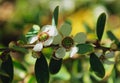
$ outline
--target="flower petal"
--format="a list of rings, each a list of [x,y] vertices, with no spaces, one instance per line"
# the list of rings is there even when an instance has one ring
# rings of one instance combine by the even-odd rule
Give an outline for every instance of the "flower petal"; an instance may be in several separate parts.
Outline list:
[[[57,36],[58,34],[58,32],[55,26],[52,26],[49,32],[47,33],[51,36]]]
[[[44,42],[44,46],[50,46],[48,45],[52,44],[54,37],[51,37]]]
[[[66,22],[60,27],[60,31],[63,35],[64,36],[69,36],[72,30],[71,24]]]
[[[113,58],[115,54],[116,53],[112,51],[105,54],[106,59],[107,58]]]
[[[79,49],[75,46],[76,47],[72,47],[70,51],[70,57],[74,57],[72,56],[75,55],[78,51]]]
[[[43,32],[47,32],[49,35],[50,36],[55,36],[59,33],[58,32],[55,26],[49,25],[45,25],[47,26],[42,26],[44,27],[40,30]]]
[[[64,57],[66,52],[65,48],[61,47],[62,48],[58,48],[55,53],[55,56],[58,58],[63,58]]]
[[[40,41],[40,43],[38,43],[34,46],[33,50],[37,52],[41,51],[43,47],[43,45]]]
[[[52,25],[46,25],[42,27],[41,31],[44,32],[48,32],[50,30],[51,26]]]
[[[87,38],[86,34],[82,32],[78,33],[73,37],[75,38],[73,38],[76,43],[81,44],[86,42]]]
[[[29,39],[29,44],[31,44],[37,41],[38,39],[38,37],[36,36],[34,36]]]
[[[54,37],[53,44],[60,44],[62,40],[62,37],[59,33],[58,35]]]

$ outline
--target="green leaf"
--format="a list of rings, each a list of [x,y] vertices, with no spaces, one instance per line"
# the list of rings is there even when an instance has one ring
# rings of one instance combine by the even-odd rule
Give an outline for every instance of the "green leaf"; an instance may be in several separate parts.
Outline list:
[[[37,25],[33,25],[33,26],[30,30],[25,36],[28,40],[29,38],[34,36],[37,35],[40,30],[40,27]]]
[[[72,78],[71,74],[70,73],[63,64],[62,67],[58,73],[54,75],[50,75],[52,76],[52,78],[56,79],[57,78],[63,80],[70,80],[70,78]],[[58,82],[57,81],[57,83],[58,83]],[[61,82],[60,81],[60,83],[61,83]]]
[[[82,65],[81,61],[82,62],[79,58],[78,60],[75,60],[72,65],[72,74],[77,77],[78,76],[81,74],[82,74],[82,69],[83,69]]]
[[[57,6],[54,10],[52,20],[52,25],[57,26],[58,22],[58,16],[59,10],[59,6]]]
[[[27,37],[26,39],[25,35],[21,34],[19,38],[19,41],[24,44],[28,43],[27,42]]]
[[[21,63],[16,61],[13,61],[13,65],[18,68],[22,70],[27,71],[26,67]]]
[[[52,58],[51,58],[49,66],[49,70],[51,74],[55,74],[58,73],[61,67],[62,63],[62,59],[56,60]]]
[[[90,56],[90,65],[91,69],[95,72],[96,75],[102,78],[105,76],[105,70],[103,65],[97,56],[93,53],[91,53]]]
[[[106,19],[106,14],[104,13],[102,13],[99,17],[97,21],[96,33],[97,33],[98,40],[100,41],[102,37],[104,31]]]
[[[85,22],[83,22],[83,25],[87,33],[93,33],[93,31],[89,25]]]
[[[111,31],[107,31],[107,34],[109,38],[113,41],[115,41],[115,42],[118,46],[120,43],[119,41]]]
[[[13,80],[13,63],[12,63],[12,60],[11,58],[10,55],[8,55],[8,59],[5,61],[2,62],[0,70],[4,71],[6,74],[8,74],[8,76],[0,75],[0,77],[3,83],[12,83],[12,80]],[[9,77],[8,77],[9,76]]]
[[[78,72],[82,72],[82,62],[83,61],[79,60],[77,62],[77,70]]]
[[[67,22],[65,22],[60,28],[60,32],[61,32],[63,36],[69,36],[70,32],[71,34],[72,29],[71,24]]]
[[[2,61],[0,57],[0,66],[1,68]]]
[[[34,76],[31,76],[28,81],[28,83],[35,83],[35,81],[36,81]]]
[[[35,67],[35,73],[36,79],[38,83],[49,83],[49,71],[47,62],[43,54],[41,54],[41,57],[36,60]]]
[[[77,47],[79,48],[78,53],[81,54],[86,54],[90,52],[93,52],[94,49],[92,45],[86,44],[78,44]]]

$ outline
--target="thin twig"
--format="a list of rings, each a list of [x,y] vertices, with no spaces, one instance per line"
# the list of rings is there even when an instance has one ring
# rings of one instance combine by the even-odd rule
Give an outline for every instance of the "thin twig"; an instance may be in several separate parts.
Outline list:
[[[36,45],[28,45],[30,44],[21,46],[19,47],[28,48],[32,48]]]

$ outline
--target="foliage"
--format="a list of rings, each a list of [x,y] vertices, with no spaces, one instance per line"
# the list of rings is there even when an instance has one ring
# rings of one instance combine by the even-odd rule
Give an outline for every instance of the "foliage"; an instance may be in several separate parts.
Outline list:
[[[98,39],[101,40],[104,30],[106,20],[106,16],[105,13],[102,13],[99,17],[97,23],[97,24],[96,28],[97,26],[96,30]]]
[[[20,34],[22,35],[19,41],[12,41],[10,42],[8,47],[2,48],[0,48],[0,82],[6,83],[10,83],[15,82],[14,79],[21,80],[21,77],[24,82],[26,82],[25,78],[24,77],[28,78],[28,83],[34,83],[32,82],[43,83],[47,83],[51,82],[56,81],[60,79],[73,82],[74,82],[75,79],[75,83],[84,82],[88,83],[86,79],[87,79],[91,80],[89,82],[95,81],[96,82],[106,79],[112,75],[110,71],[110,76],[108,73],[107,68],[113,67],[109,70],[112,70],[114,65],[117,66],[119,65],[116,62],[118,56],[119,55],[115,53],[120,51],[120,44],[119,39],[111,32],[113,31],[107,31],[107,34],[108,38],[106,39],[110,39],[112,43],[111,42],[109,46],[106,46],[106,41],[103,45],[102,38],[105,32],[106,17],[106,13],[102,12],[99,16],[96,23],[96,27],[95,29],[97,38],[93,41],[87,39],[87,34],[83,32],[78,32],[74,37],[71,33],[73,29],[72,27],[72,23],[68,21],[66,21],[61,25],[59,25],[58,16],[59,18],[59,6],[56,6],[56,7],[53,12],[52,20],[51,25],[42,26],[42,28],[37,24],[32,24],[33,26],[29,30],[28,29],[26,34]],[[88,31],[90,33],[94,32],[85,22],[84,25]],[[14,60],[15,57],[18,57],[18,60]],[[21,75],[17,76],[15,72],[16,72]],[[23,20],[27,20],[29,19],[25,19]],[[25,61],[22,59],[26,59]]]
[[[41,55],[41,57],[40,58],[36,60],[35,67],[35,72],[36,78],[38,83],[48,83],[49,81],[49,72],[47,62],[44,56],[45,55]]]

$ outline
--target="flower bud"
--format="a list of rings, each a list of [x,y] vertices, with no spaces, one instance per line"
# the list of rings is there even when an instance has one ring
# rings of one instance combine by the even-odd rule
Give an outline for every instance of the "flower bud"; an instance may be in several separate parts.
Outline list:
[[[114,50],[118,48],[118,46],[114,43],[112,43],[110,47],[110,48]]]
[[[40,52],[38,52],[32,51],[32,56],[35,58],[40,58],[40,54],[41,56]]]

